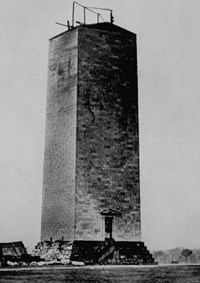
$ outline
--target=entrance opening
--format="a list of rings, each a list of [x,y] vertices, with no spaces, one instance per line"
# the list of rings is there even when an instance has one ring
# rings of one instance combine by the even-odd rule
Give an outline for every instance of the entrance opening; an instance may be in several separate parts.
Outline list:
[[[102,211],[101,214],[104,220],[103,223],[104,221],[105,232],[104,230],[105,235],[105,239],[113,239],[113,220],[115,216],[119,215],[120,214],[116,211],[112,209],[106,209]]]
[[[105,238],[109,238],[112,239],[112,233],[113,217],[111,216],[106,216],[105,219]]]

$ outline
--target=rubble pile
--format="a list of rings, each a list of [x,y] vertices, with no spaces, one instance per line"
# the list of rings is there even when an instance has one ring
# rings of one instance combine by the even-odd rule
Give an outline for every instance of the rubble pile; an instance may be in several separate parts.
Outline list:
[[[57,261],[62,264],[69,264],[72,250],[72,242],[58,241],[53,242],[47,241],[43,242],[38,243],[33,252],[33,255],[38,256],[46,262],[50,262],[54,261],[55,262]]]
[[[72,247],[73,242],[66,241],[60,240],[62,241],[48,241],[40,242],[36,245],[34,251],[33,249],[32,255],[25,253],[20,254],[15,251],[11,253],[10,251],[15,246],[18,244],[14,243],[8,243],[0,245],[0,267],[30,267],[28,266],[35,267],[40,267],[48,265],[67,265],[82,266],[86,264],[83,262],[70,260],[72,252]],[[7,248],[9,245],[10,250],[4,249],[4,245]]]

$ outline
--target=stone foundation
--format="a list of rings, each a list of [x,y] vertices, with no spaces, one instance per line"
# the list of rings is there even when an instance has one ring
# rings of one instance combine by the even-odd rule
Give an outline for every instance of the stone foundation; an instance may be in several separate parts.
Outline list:
[[[105,239],[105,241],[78,241],[70,242],[60,241],[52,242],[48,241],[42,242],[37,244],[34,251],[34,255],[39,256],[46,261],[50,261],[54,260],[58,261],[62,264],[69,264],[72,262],[82,262],[85,264],[144,264],[154,264],[154,260],[152,256],[145,246],[143,242],[130,242],[116,241],[116,242],[112,239]]]

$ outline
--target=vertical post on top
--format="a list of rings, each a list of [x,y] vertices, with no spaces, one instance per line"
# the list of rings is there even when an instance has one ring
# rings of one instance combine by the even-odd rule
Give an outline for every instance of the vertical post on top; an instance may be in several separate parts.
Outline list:
[[[67,26],[69,31],[71,27],[70,28],[70,23],[71,22],[67,21]]]
[[[87,8],[83,7],[84,13],[84,24],[86,24],[86,9]]]
[[[110,23],[113,23],[114,22],[114,18],[112,13],[112,9],[110,12]]]
[[[72,15],[72,29],[74,26],[74,18],[75,6],[75,2],[73,2]]]
[[[98,12],[97,17],[97,23],[99,23],[99,18],[100,14]]]

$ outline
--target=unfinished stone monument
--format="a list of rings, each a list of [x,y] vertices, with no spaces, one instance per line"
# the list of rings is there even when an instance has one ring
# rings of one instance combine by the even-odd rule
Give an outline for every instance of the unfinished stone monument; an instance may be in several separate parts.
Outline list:
[[[138,99],[136,35],[112,23],[107,22],[88,25],[79,25],[50,39],[48,74],[48,87],[47,100],[43,190],[41,242],[58,240],[73,242],[72,259],[93,262],[104,262],[108,259],[118,262],[144,263],[153,262],[153,259],[141,240],[140,194],[139,169]]]

